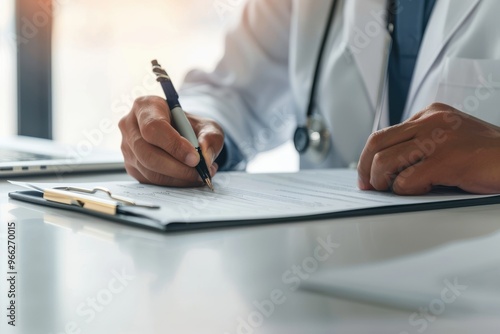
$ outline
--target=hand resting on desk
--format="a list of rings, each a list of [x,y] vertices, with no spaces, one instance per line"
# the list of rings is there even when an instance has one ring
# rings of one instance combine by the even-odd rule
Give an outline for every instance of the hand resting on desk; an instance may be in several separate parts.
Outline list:
[[[435,103],[403,123],[374,133],[369,139],[363,151],[358,167],[360,189],[369,190],[373,189],[383,191],[391,188],[395,193],[405,195],[417,195],[429,192],[433,186],[455,186],[472,193],[488,194],[500,192],[500,127],[491,124],[469,115],[444,104]]]

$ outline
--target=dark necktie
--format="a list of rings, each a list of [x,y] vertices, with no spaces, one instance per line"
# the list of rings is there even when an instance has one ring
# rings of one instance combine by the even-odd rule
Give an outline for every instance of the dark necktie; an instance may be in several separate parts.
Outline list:
[[[394,125],[400,122],[406,104],[411,82],[422,40],[436,0],[399,0],[398,10],[395,16],[394,21],[393,44],[389,60],[388,72],[390,125]]]

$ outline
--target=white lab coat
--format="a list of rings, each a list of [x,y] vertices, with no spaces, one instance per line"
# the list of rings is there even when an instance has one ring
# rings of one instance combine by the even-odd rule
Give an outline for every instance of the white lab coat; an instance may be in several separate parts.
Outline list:
[[[273,148],[292,138],[296,125],[305,123],[307,103],[317,56],[332,0],[250,0],[246,6],[240,24],[227,34],[225,55],[213,73],[193,71],[187,75],[181,94],[183,104],[186,110],[207,116],[218,121],[248,159],[258,152]],[[447,103],[494,124],[500,125],[500,0],[437,0],[424,37],[413,78],[403,119],[407,118],[434,102]],[[357,161],[372,128],[386,62],[389,36],[385,28],[385,0],[339,0],[340,6],[335,16],[330,39],[327,44],[318,87],[317,110],[324,116],[332,134],[332,149],[326,161],[318,166],[301,156],[301,168],[321,168],[342,167]],[[387,106],[385,105],[380,127],[388,126]]]

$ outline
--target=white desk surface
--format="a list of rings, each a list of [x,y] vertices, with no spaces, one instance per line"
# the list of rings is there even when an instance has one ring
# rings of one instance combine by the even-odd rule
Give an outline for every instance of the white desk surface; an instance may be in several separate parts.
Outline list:
[[[121,333],[214,333],[221,334],[246,333],[420,333],[423,327],[412,325],[409,319],[412,312],[385,308],[291,289],[282,279],[283,274],[313,254],[318,239],[331,235],[332,240],[340,245],[318,270],[378,261],[419,252],[451,242],[489,235],[500,230],[500,205],[342,219],[218,229],[166,234],[123,225],[70,212],[33,205],[9,199],[6,193],[19,189],[0,180],[0,269],[1,333]],[[427,324],[423,333],[499,333],[500,318],[476,314],[454,316],[445,313]],[[16,328],[7,325],[7,222],[16,223]],[[66,176],[65,181],[83,182],[129,180],[125,174]],[[264,315],[257,313],[255,303],[270,299],[272,291],[283,291],[282,302]],[[41,182],[48,178],[29,178]]]

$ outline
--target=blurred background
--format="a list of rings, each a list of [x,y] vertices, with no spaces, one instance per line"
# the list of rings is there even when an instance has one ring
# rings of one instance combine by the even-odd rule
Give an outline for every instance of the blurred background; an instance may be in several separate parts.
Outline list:
[[[1,33],[0,46],[0,134],[5,135],[11,135],[16,133],[16,126],[15,119],[17,114],[16,109],[17,98],[16,93],[16,80],[15,43],[12,39],[14,32],[14,0],[2,0],[0,3],[0,29]]]
[[[20,95],[19,91],[27,91],[26,86],[49,90],[52,128],[51,135],[54,140],[75,144],[85,140],[92,140],[100,145],[110,148],[119,148],[120,134],[117,125],[120,118],[129,111],[135,98],[144,95],[162,95],[159,85],[154,82],[150,67],[151,59],[157,58],[169,71],[176,85],[180,86],[186,73],[194,67],[210,71],[222,55],[225,31],[237,22],[246,0],[83,0],[0,0],[0,135],[13,135],[18,133],[18,110],[44,108],[45,101],[39,102],[34,96]],[[294,171],[298,169],[298,159],[292,144],[288,143],[282,147],[259,156],[248,166],[250,172]],[[48,49],[52,68],[46,68],[43,52],[37,53],[35,46],[43,48],[44,35],[51,36],[52,44]],[[43,70],[52,75],[48,82],[43,76]],[[29,61],[18,56],[18,52],[27,54]],[[18,105],[18,95],[22,101],[31,103]],[[19,80],[18,66],[22,74]]]

